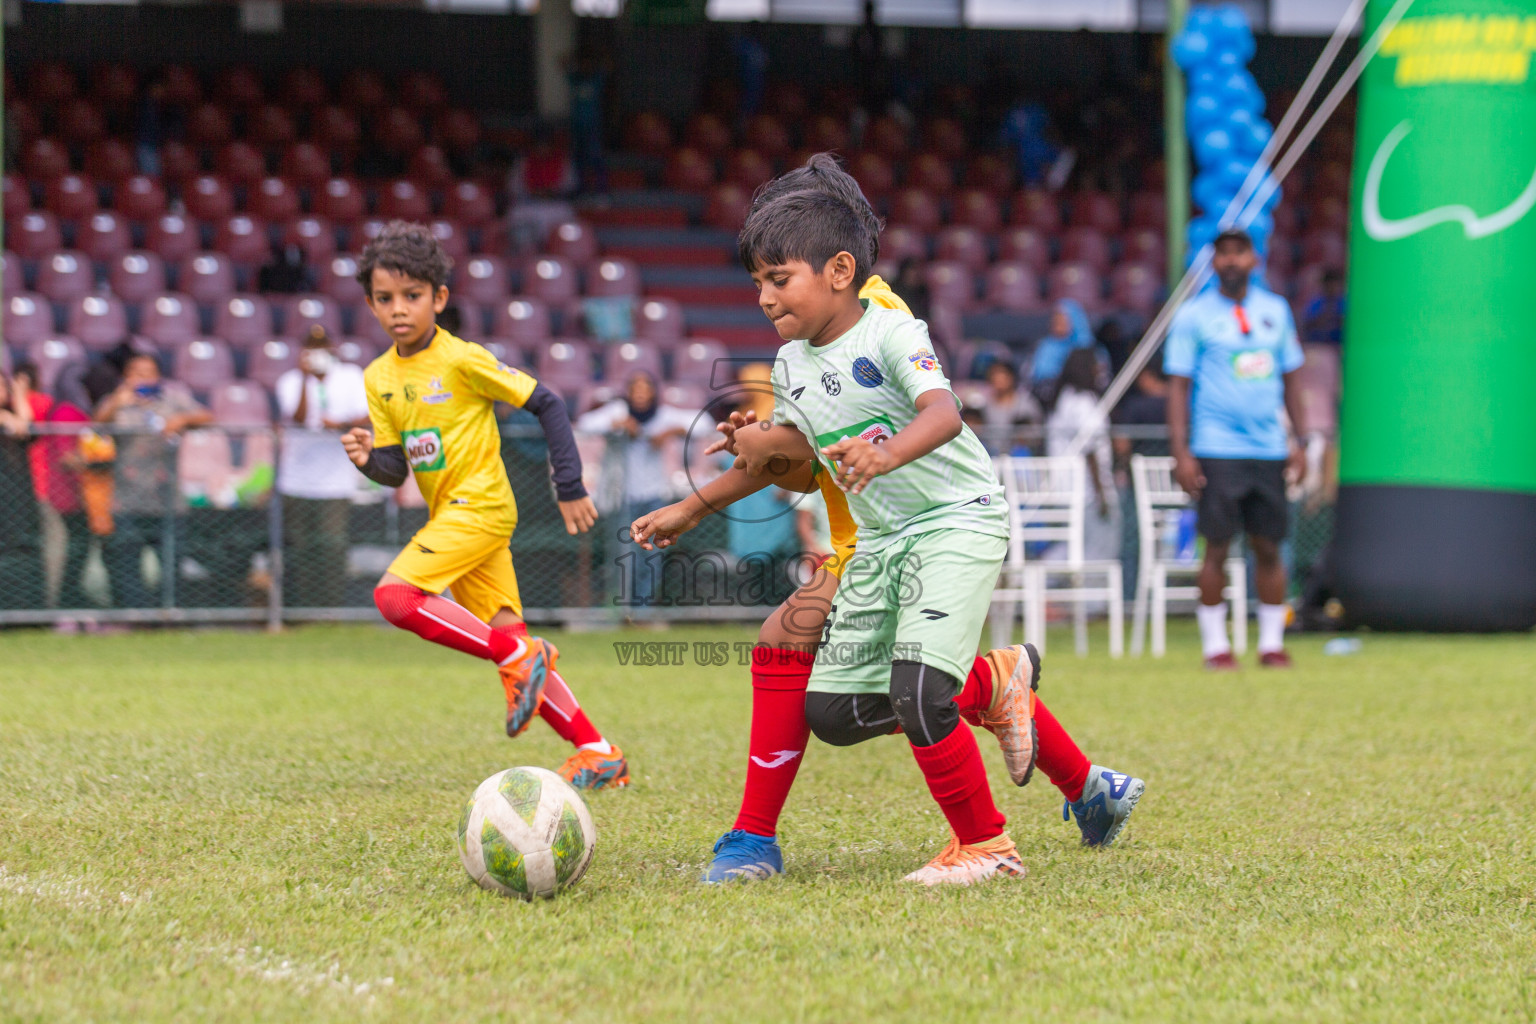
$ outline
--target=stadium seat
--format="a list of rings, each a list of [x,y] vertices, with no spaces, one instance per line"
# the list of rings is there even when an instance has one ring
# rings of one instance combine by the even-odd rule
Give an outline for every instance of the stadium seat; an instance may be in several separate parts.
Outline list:
[[[459,336],[470,340],[481,341],[489,336],[487,324],[491,317],[491,310],[479,304],[466,300],[456,295],[451,298],[447,308],[456,312],[460,320],[460,326],[457,332]]]
[[[1015,194],[1011,202],[1010,223],[1033,227],[1047,235],[1059,233],[1062,227],[1061,213],[1054,196],[1050,193],[1035,189],[1026,189]]]
[[[245,214],[236,214],[219,224],[215,231],[213,248],[226,254],[234,264],[254,267],[266,263],[271,257],[272,251],[265,224]]]
[[[55,334],[54,320],[50,305],[45,297],[39,294],[22,292],[7,292],[5,297],[4,328],[5,343],[14,346],[23,346]]]
[[[729,358],[729,353],[725,346],[716,340],[699,338],[686,340],[673,350],[673,369],[671,380],[678,383],[694,384],[711,388],[722,386],[731,379],[734,370],[724,362]]]
[[[328,95],[328,89],[325,79],[317,69],[300,66],[288,69],[283,75],[279,87],[278,96],[282,103],[290,108],[307,109],[319,106],[326,102]]]
[[[330,156],[311,141],[299,141],[290,145],[284,150],[279,166],[281,174],[294,182],[302,188],[312,189],[320,186],[332,176]]]
[[[340,361],[361,367],[365,367],[381,354],[384,347],[377,345],[369,339],[350,336],[335,340],[336,356]]]
[[[940,117],[930,121],[924,125],[921,133],[926,147],[950,161],[958,160],[964,157],[968,148],[968,142],[965,130],[959,122],[953,119]]]
[[[39,385],[44,392],[51,392],[63,368],[71,364],[84,361],[87,357],[86,349],[77,339],[65,336],[48,335],[25,341],[9,337],[8,330],[8,339],[12,344],[25,347],[27,358],[37,366],[39,375]]]
[[[1122,219],[1118,201],[1111,195],[1101,192],[1079,192],[1070,197],[1070,226],[1093,229],[1105,235],[1112,236],[1122,230]]]
[[[50,181],[70,173],[70,158],[67,149],[53,138],[44,137],[36,139],[24,145],[20,160],[22,173],[29,179],[36,181]]]
[[[990,260],[986,238],[977,228],[961,225],[952,225],[941,230],[935,238],[935,258],[942,261],[952,261],[965,265],[971,272],[978,273],[984,269]]]
[[[176,448],[176,479],[183,494],[217,495],[228,490],[235,474],[229,437],[224,431],[205,427],[186,431],[181,437]]]
[[[889,201],[889,223],[926,234],[936,231],[942,222],[941,209],[934,195],[922,188],[908,188],[898,191]]]
[[[964,339],[963,310],[957,306],[935,303],[931,303],[927,323],[931,336],[937,344],[936,349],[942,357],[944,346],[956,344]]]
[[[166,291],[168,287],[166,266],[159,256],[149,251],[136,250],[120,254],[108,263],[108,285],[112,292],[131,305],[141,303],[156,295]]]
[[[344,107],[333,104],[319,107],[312,115],[310,132],[314,142],[323,149],[331,151],[351,151],[359,145],[362,135],[361,125],[356,115]]]
[[[986,270],[984,292],[984,304],[991,309],[1010,312],[1029,313],[1038,312],[1044,308],[1039,278],[1034,268],[1024,262],[997,262]]]
[[[294,141],[296,134],[293,118],[285,106],[266,102],[247,115],[246,134],[257,146],[272,148],[287,146]]]
[[[428,144],[418,148],[410,155],[407,166],[407,176],[429,191],[444,191],[455,182],[456,177],[443,150],[435,145]]]
[[[361,220],[366,215],[366,198],[360,186],[353,179],[338,176],[331,178],[314,192],[311,205],[314,214],[339,225],[351,225]]]
[[[60,250],[40,261],[36,279],[36,291],[51,301],[60,304],[68,304],[95,291],[95,280],[90,260],[84,253],[74,250]]]
[[[235,208],[235,199],[233,191],[225,180],[215,175],[200,175],[182,189],[182,198],[189,216],[198,221],[210,222],[222,220],[232,215]]]
[[[340,306],[324,295],[308,294],[289,296],[282,300],[277,308],[281,318],[280,332],[286,337],[297,339],[305,339],[313,326],[318,325],[324,328],[327,334],[334,337],[343,334],[343,324]]]
[[[238,186],[253,187],[267,175],[266,161],[262,152],[250,143],[237,139],[220,148],[215,164],[218,170],[227,180]]]
[[[389,182],[379,189],[377,209],[380,217],[387,220],[396,219],[415,221],[425,220],[431,213],[431,205],[427,194],[411,180],[401,178]]]
[[[998,197],[1005,196],[1014,185],[1014,173],[1012,165],[1002,158],[993,154],[982,154],[971,158],[967,164],[963,184],[967,187],[972,187],[982,189]]]
[[[522,352],[519,348],[499,339],[484,339],[479,343],[502,363],[510,367],[521,369],[528,364]]]
[[[751,189],[755,189],[773,177],[773,165],[768,157],[754,149],[739,149],[731,152],[725,160],[724,180]]]
[[[270,390],[275,388],[277,380],[288,370],[298,365],[298,342],[273,337],[252,347],[249,354],[246,377]]]
[[[1289,274],[1294,272],[1297,264],[1296,253],[1296,247],[1288,236],[1280,235],[1275,235],[1270,238],[1266,258],[1266,264],[1270,266],[1277,266]]]
[[[214,338],[189,337],[178,342],[173,349],[172,376],[195,391],[210,392],[234,379],[234,361],[230,348],[224,341]]]
[[[893,160],[899,159],[907,154],[909,147],[908,128],[893,117],[883,115],[874,119],[866,129],[863,141],[865,147]]]
[[[2,87],[5,98],[6,116],[9,122],[6,129],[8,135],[13,137],[17,145],[23,147],[43,135],[42,119],[32,103],[23,97],[15,96],[11,88]],[[7,69],[5,76],[8,83],[11,77]]]
[[[189,107],[199,103],[203,97],[202,83],[196,72],[186,65],[172,64],[162,68],[159,75],[158,83],[164,102],[173,106]]]
[[[589,382],[576,390],[574,400],[570,400],[578,416],[607,404],[622,396],[622,386],[610,382],[596,383]],[[603,460],[605,440],[601,437],[595,437],[579,432],[576,437],[579,456],[585,465],[600,466]]]
[[[1322,280],[1325,273],[1334,267],[1321,263],[1312,263],[1301,266],[1295,273],[1291,285],[1295,309],[1299,312],[1305,310],[1312,300],[1322,295]]]
[[[407,72],[401,76],[398,88],[399,100],[404,107],[416,113],[426,113],[438,110],[446,105],[448,97],[446,88],[440,77],[430,72],[417,70]]]
[[[472,253],[498,255],[510,251],[512,247],[508,235],[508,227],[505,221],[498,217],[483,224],[470,236]]]
[[[701,112],[691,117],[685,127],[684,136],[685,144],[698,150],[712,158],[721,156],[730,148],[732,140],[730,128],[717,116],[707,112]]]
[[[733,232],[740,230],[750,209],[751,199],[751,192],[743,187],[735,184],[724,183],[712,189],[707,202],[703,222],[712,227]]]
[[[130,221],[147,222],[163,214],[167,208],[167,201],[164,189],[155,178],[145,175],[134,175],[120,182],[114,190],[114,206],[119,214]]]
[[[585,277],[585,294],[590,297],[639,297],[642,289],[640,267],[631,260],[620,258],[603,259],[588,268]]]
[[[337,253],[336,232],[329,223],[317,217],[301,217],[285,227],[283,234],[283,245],[296,246],[303,252],[305,262],[314,267],[322,266]]]
[[[956,185],[953,167],[949,160],[940,154],[932,152],[923,152],[915,155],[907,162],[906,173],[906,184],[910,187],[925,190],[935,195],[948,195]]]
[[[1154,228],[1143,227],[1130,229],[1122,238],[1120,259],[1124,262],[1145,263],[1160,271],[1166,266],[1166,242],[1162,232]]]
[[[375,345],[381,350],[393,344],[393,338],[378,322],[371,309],[365,302],[360,302],[352,308],[350,317],[354,336]]]
[[[14,253],[7,251],[0,258],[0,267],[3,267],[3,285],[0,285],[0,296],[14,295],[26,290],[24,282],[24,276],[20,258]]]
[[[1087,312],[1092,313],[1099,311],[1103,304],[1102,295],[1102,278],[1095,268],[1081,263],[1063,262],[1052,268],[1048,276],[1048,299],[1053,302],[1063,299],[1073,299],[1081,303]]]
[[[1086,226],[1078,226],[1067,229],[1061,237],[1060,257],[1062,261],[1083,263],[1092,267],[1101,274],[1107,272],[1112,262],[1109,240],[1098,228]]]
[[[560,339],[551,342],[537,352],[534,375],[536,379],[563,395],[574,394],[593,380],[591,352],[586,342],[578,339]]]
[[[652,343],[631,341],[606,346],[603,351],[603,376],[606,381],[612,383],[626,381],[631,374],[638,372],[648,372],[658,381],[663,377],[661,351]]]
[[[425,138],[420,119],[410,111],[401,106],[390,106],[375,114],[372,120],[370,138],[386,152],[395,156],[403,156],[413,153],[423,145]]]
[[[515,343],[542,342],[551,336],[551,319],[548,305],[542,300],[525,297],[517,297],[497,304],[493,313],[492,336]]]
[[[669,342],[682,338],[685,332],[685,321],[682,305],[675,300],[663,297],[645,298],[638,306],[634,319],[636,337],[651,341]]]
[[[750,150],[754,150],[770,161],[783,157],[790,150],[790,135],[783,122],[774,114],[760,113],[748,119],[743,134],[743,141]]]
[[[1301,240],[1300,259],[1305,264],[1322,264],[1332,268],[1343,269],[1346,264],[1347,247],[1343,233],[1335,230],[1322,229],[1309,231]]]
[[[64,221],[77,221],[88,217],[98,209],[98,198],[94,183],[84,175],[69,173],[47,181],[44,190],[44,207]]]
[[[18,174],[5,174],[4,179],[4,216],[6,221],[12,221],[22,216],[31,210],[32,206],[29,184]]]
[[[27,78],[27,87],[32,98],[39,103],[53,104],[61,102],[75,95],[77,91],[77,81],[74,71],[61,61],[46,60],[31,65]]]
[[[641,111],[631,116],[623,131],[625,149],[647,156],[658,157],[665,156],[672,146],[673,138],[671,125],[664,116],[654,111]]]
[[[96,66],[91,73],[90,93],[104,108],[121,109],[129,107],[138,97],[140,85],[138,74],[132,67],[120,62],[108,62]]]
[[[430,230],[440,246],[450,258],[456,266],[462,265],[469,259],[470,253],[467,232],[451,221],[443,219],[434,219],[429,224]]]
[[[1351,179],[1350,170],[1347,164],[1339,161],[1327,161],[1318,166],[1312,175],[1310,194],[1322,196],[1333,196],[1345,199],[1350,195]]]
[[[891,192],[895,185],[895,176],[889,159],[880,153],[866,150],[854,155],[849,162],[847,170],[855,179],[867,198],[871,200],[882,198]]]
[[[590,225],[578,220],[568,220],[554,226],[545,243],[545,247],[551,254],[563,257],[578,264],[584,264],[596,259],[600,250],[596,233]]]
[[[379,73],[361,68],[355,68],[345,74],[339,87],[338,96],[340,102],[349,106],[364,109],[381,106],[388,101],[389,95],[388,87]]]
[[[1160,192],[1143,191],[1132,194],[1129,205],[1130,212],[1129,223],[1132,228],[1148,228],[1162,231],[1166,226],[1166,197]]]
[[[890,260],[898,266],[907,259],[916,259],[922,262],[928,258],[928,245],[925,236],[919,231],[900,225],[886,227],[879,238],[881,260]]]
[[[76,246],[91,259],[98,262],[108,262],[133,248],[131,229],[125,219],[109,209],[93,213],[87,220],[76,226]]]
[[[530,296],[535,297],[552,306],[564,305],[577,297],[579,290],[576,266],[570,261],[560,257],[547,255],[533,258],[525,268],[522,275],[525,290]]]
[[[1109,305],[1113,308],[1143,314],[1151,314],[1157,307],[1162,283],[1159,271],[1152,264],[1134,263],[1121,263],[1111,272]]]
[[[179,185],[188,182],[202,172],[202,162],[197,150],[182,141],[170,140],[162,145],[159,152],[160,174],[165,181]]]
[[[62,139],[75,146],[83,146],[100,141],[106,134],[106,125],[101,111],[95,102],[85,97],[74,97],[60,104],[56,116],[56,127]]]
[[[198,232],[195,226],[185,218],[177,214],[167,213],[153,220],[145,230],[145,248],[158,254],[169,264],[176,263],[186,258],[200,247]]]
[[[943,306],[959,312],[967,312],[974,304],[974,281],[971,268],[962,263],[943,260],[936,260],[927,265],[924,274],[929,291],[931,306]]]
[[[96,180],[116,186],[136,173],[136,162],[132,149],[122,140],[114,138],[104,138],[86,147],[83,165],[85,173]]]
[[[212,334],[225,340],[237,350],[250,350],[274,334],[273,314],[267,299],[259,295],[245,294],[231,296],[216,306]]]
[[[232,138],[232,128],[230,118],[223,108],[213,102],[203,102],[194,107],[186,117],[186,136],[188,141],[196,146],[215,148],[224,146]]]
[[[359,222],[349,233],[355,248],[360,249],[379,235],[387,224],[385,220],[379,217],[368,217]]]
[[[698,148],[688,146],[673,151],[667,160],[663,174],[664,181],[668,187],[682,191],[702,192],[716,183],[716,171],[713,158]]]
[[[462,297],[468,301],[487,306],[493,306],[506,300],[510,294],[508,270],[499,257],[477,256],[469,259],[455,267],[453,278],[452,293],[455,299]]]
[[[804,145],[812,151],[847,151],[850,140],[846,125],[837,118],[828,114],[821,114],[812,118],[804,130]]]
[[[495,219],[496,215],[494,195],[474,180],[463,179],[454,183],[444,193],[443,216],[467,227],[477,227]]]
[[[264,86],[258,73],[250,65],[237,64],[223,67],[214,78],[214,95],[223,102],[235,107],[244,108],[257,105],[264,100]]]
[[[7,223],[8,233],[7,243],[23,260],[38,261],[62,247],[62,236],[58,221],[54,214],[44,211],[31,211],[24,214],[12,224]]]
[[[1000,233],[998,259],[1025,264],[1038,274],[1043,274],[1050,263],[1050,246],[1041,232],[1032,227],[1013,226],[1005,229]]]
[[[257,383],[237,380],[226,380],[210,387],[209,406],[216,423],[227,426],[269,427],[272,421],[270,401],[264,388]],[[229,352],[227,345],[223,351]]]
[[[953,224],[971,227],[990,235],[996,233],[1002,228],[1002,214],[1000,205],[995,197],[987,191],[976,188],[966,188],[955,196],[951,220]]]
[[[358,266],[355,256],[340,254],[321,264],[318,273],[318,292],[331,298],[344,307],[361,304],[365,297],[363,288],[356,278]]]
[[[228,257],[221,253],[211,252],[200,252],[186,259],[177,268],[177,288],[201,305],[212,306],[219,304],[237,291],[234,267]]]
[[[1261,270],[1266,287],[1276,294],[1289,299],[1293,292],[1294,284],[1289,269],[1271,265],[1264,265]]]
[[[70,306],[67,318],[67,333],[73,336],[89,349],[96,350],[108,349],[123,341],[128,332],[128,321],[126,308],[120,299],[112,295],[92,294],[77,300]]]
[[[292,220],[300,215],[300,198],[297,190],[289,180],[276,176],[267,176],[252,185],[248,191],[246,209],[253,217],[270,222],[282,222]]]
[[[1272,237],[1283,236],[1295,237],[1300,231],[1300,222],[1296,206],[1293,202],[1282,201],[1270,212],[1274,225]]]

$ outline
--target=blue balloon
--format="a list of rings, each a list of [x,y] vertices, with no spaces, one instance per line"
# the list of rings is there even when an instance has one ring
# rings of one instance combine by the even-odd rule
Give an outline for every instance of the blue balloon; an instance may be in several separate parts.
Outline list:
[[[1262,152],[1272,133],[1267,123],[1246,109],[1236,108],[1226,112],[1226,128],[1232,135],[1235,152],[1239,155],[1255,157]]]
[[[1202,168],[1218,168],[1234,155],[1234,140],[1232,135],[1225,127],[1210,128],[1195,138],[1194,147],[1196,158]]]
[[[1235,49],[1228,46],[1222,46],[1216,49],[1209,62],[1213,66],[1219,69],[1239,69],[1245,67],[1247,62]]]
[[[1195,177],[1191,185],[1191,194],[1194,204],[1204,213],[1219,216],[1226,208],[1235,193],[1226,180],[1213,173],[1205,172]]]
[[[1198,136],[1204,129],[1220,124],[1229,112],[1214,94],[1206,92],[1192,92],[1186,102],[1186,130],[1193,137]]]
[[[1207,65],[1201,65],[1188,74],[1189,89],[1191,94],[1219,95],[1225,89],[1225,81],[1229,74]]]
[[[1185,29],[1198,29],[1203,31],[1217,23],[1219,19],[1214,8],[1206,5],[1195,5],[1188,10],[1184,25]]]
[[[1220,95],[1224,103],[1233,108],[1245,109],[1254,114],[1262,113],[1264,105],[1264,98],[1250,74],[1244,70],[1238,69],[1232,71],[1223,81]]]
[[[1240,190],[1253,164],[1253,160],[1234,157],[1227,160],[1218,168],[1213,169],[1213,173],[1227,184],[1234,195]]]
[[[1187,70],[1210,61],[1213,56],[1211,41],[1207,34],[1198,30],[1186,30],[1176,38],[1171,48],[1172,57],[1179,67]]]
[[[1240,53],[1244,65],[1254,54],[1255,42],[1246,14],[1237,5],[1227,4],[1215,9],[1214,20],[1226,47]]]
[[[1191,258],[1203,247],[1213,242],[1219,230],[1219,221],[1217,216],[1204,215],[1190,221],[1187,231],[1187,237]]]

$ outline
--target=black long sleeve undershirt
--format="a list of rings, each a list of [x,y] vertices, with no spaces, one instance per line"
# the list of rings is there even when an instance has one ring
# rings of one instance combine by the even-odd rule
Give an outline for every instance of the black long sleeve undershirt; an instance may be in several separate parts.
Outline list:
[[[523,408],[538,417],[547,442],[552,473],[558,501],[573,501],[588,496],[581,479],[582,467],[571,424],[563,399],[542,384],[537,384]]]
[[[373,448],[370,452],[368,460],[360,469],[363,474],[371,480],[384,486],[393,488],[401,486],[405,482],[408,472],[408,465],[403,445],[393,445]]]

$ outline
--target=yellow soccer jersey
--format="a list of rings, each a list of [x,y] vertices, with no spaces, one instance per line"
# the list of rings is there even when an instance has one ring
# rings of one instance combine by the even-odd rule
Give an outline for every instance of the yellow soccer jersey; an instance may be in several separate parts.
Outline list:
[[[365,369],[365,383],[376,448],[402,444],[409,466],[434,518],[448,508],[473,514],[489,532],[510,534],[517,521],[515,501],[501,457],[501,440],[492,405],[499,400],[520,407],[530,398],[537,382],[528,374],[503,364],[483,346],[465,341],[438,327],[428,347],[404,359],[393,345]]]
[[[839,575],[856,548],[857,528],[843,491],[838,488],[830,473],[818,472],[816,478],[826,506],[834,556],[826,563],[829,571]],[[872,275],[860,290],[859,297],[873,304],[911,314],[910,307],[877,275]]]

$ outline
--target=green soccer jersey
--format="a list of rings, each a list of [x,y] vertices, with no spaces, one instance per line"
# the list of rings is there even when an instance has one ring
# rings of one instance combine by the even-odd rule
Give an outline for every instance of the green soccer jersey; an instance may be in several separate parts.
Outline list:
[[[814,443],[823,471],[836,471],[833,461],[819,454],[821,448],[852,435],[880,444],[908,425],[917,416],[916,399],[926,391],[949,388],[949,382],[933,352],[926,325],[904,313],[866,304],[866,311],[856,325],[833,342],[818,347],[799,339],[780,348],[774,367],[774,423],[795,426]],[[896,540],[940,529],[960,529],[1007,538],[1008,525],[1002,487],[982,443],[967,426],[958,436],[927,455],[870,481],[860,494],[848,494],[849,507],[858,527],[858,551],[864,553],[879,551]]]

